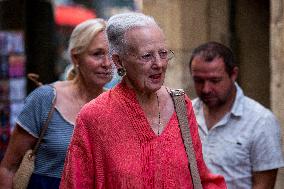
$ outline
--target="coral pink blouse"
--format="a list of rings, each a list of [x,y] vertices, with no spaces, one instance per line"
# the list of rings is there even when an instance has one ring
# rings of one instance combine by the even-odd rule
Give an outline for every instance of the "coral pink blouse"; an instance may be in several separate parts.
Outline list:
[[[188,161],[181,136],[176,113],[173,114],[161,135],[157,136],[152,130],[143,111],[136,98],[135,93],[122,82],[112,89],[104,93],[83,107],[78,116],[74,133],[68,152],[66,159],[60,187],[62,189],[87,189],[120,188],[143,189],[166,188],[193,189],[191,175],[188,166]],[[214,175],[209,172],[203,160],[201,144],[198,133],[198,128],[190,100],[186,96],[189,122],[198,167],[202,183],[204,189],[225,189],[226,185],[223,177],[218,175]]]

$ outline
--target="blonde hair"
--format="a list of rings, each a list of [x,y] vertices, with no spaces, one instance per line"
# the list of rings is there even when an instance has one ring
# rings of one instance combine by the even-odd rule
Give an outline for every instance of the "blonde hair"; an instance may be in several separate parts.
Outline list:
[[[90,19],[81,23],[74,28],[70,37],[68,49],[68,53],[70,60],[72,64],[71,68],[67,71],[67,80],[71,80],[75,78],[77,74],[77,72],[73,62],[71,56],[75,54],[81,54],[85,52],[89,46],[95,36],[106,28],[106,21],[100,18],[96,18],[94,19]]]

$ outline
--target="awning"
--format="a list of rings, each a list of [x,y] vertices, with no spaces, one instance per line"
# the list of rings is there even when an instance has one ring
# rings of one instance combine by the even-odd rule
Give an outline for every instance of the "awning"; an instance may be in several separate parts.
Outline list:
[[[64,26],[75,26],[84,21],[88,19],[95,18],[96,18],[96,15],[94,10],[86,8],[82,6],[74,5],[71,6],[67,5],[59,5],[55,7],[55,22],[57,25]]]

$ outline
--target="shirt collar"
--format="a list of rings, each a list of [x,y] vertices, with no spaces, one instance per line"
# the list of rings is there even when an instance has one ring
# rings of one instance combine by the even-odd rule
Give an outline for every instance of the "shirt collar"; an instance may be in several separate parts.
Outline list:
[[[239,85],[235,82],[236,90],[236,97],[234,101],[233,106],[230,112],[227,113],[236,117],[241,117],[243,114],[244,104],[243,99],[244,101],[244,95],[242,90]],[[195,108],[194,108],[196,116],[197,122],[201,125],[205,125],[204,115],[203,111],[202,102],[198,97],[197,99],[193,100],[193,104]]]
[[[242,116],[243,114],[243,110],[244,106],[243,102],[244,96],[243,91],[235,81],[235,85],[237,90],[236,94],[236,98],[235,98],[233,106],[230,113],[233,115],[239,117],[237,116]]]

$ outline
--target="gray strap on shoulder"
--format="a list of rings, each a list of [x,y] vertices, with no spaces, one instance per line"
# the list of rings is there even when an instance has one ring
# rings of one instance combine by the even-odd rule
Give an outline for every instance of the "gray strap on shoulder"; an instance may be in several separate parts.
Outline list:
[[[187,115],[187,111],[185,101],[184,94],[185,94],[183,90],[181,89],[175,89],[170,91],[174,104],[181,132],[183,141],[186,151],[189,163],[189,166],[190,170],[194,189],[202,189],[202,186],[196,160],[195,153],[193,146],[192,138],[190,133],[190,129]]]

